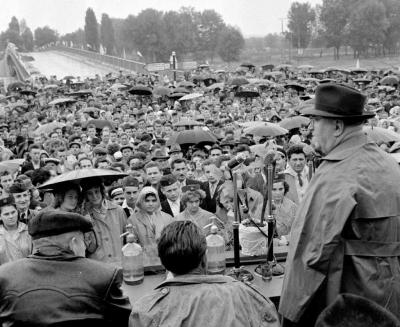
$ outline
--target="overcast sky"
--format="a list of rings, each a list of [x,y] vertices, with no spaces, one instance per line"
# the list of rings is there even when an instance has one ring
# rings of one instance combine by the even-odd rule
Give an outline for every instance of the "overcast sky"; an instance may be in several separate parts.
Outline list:
[[[213,9],[221,14],[226,23],[239,27],[245,37],[252,36],[263,36],[269,33],[281,32],[281,18],[286,18],[288,10],[293,0],[141,0],[24,0],[0,0],[1,7],[0,16],[0,31],[6,30],[12,16],[16,16],[18,20],[25,19],[29,27],[33,30],[38,27],[48,26],[56,30],[61,34],[72,32],[79,28],[84,26],[84,19],[86,10],[89,6],[94,9],[98,21],[100,22],[102,12],[113,18],[125,18],[130,14],[137,15],[142,9],[153,8],[164,11],[177,10],[183,6],[191,6],[200,11],[207,9]],[[322,0],[297,0],[301,2],[308,2],[313,5],[322,3]]]

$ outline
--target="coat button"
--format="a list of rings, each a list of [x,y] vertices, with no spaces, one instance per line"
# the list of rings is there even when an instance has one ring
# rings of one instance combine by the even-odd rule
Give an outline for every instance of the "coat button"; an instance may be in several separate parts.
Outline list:
[[[264,320],[267,322],[271,322],[275,321],[275,318],[271,315],[269,313],[265,313],[263,319]]]
[[[161,293],[165,295],[169,293],[169,289],[167,288],[163,288],[159,291],[161,291]]]

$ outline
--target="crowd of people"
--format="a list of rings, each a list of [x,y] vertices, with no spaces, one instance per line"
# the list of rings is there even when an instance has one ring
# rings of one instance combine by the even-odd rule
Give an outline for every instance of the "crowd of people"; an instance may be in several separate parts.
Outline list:
[[[301,214],[311,220],[309,211],[324,213],[314,202],[323,205],[327,199],[312,200],[311,193],[322,195],[311,178],[325,167],[317,168],[323,156],[329,154],[332,147],[324,148],[314,140],[316,132],[321,133],[321,123],[316,117],[340,118],[360,128],[360,137],[370,133],[376,145],[386,152],[396,153],[400,148],[400,104],[397,71],[331,68],[324,70],[284,65],[276,68],[258,69],[247,63],[235,72],[211,71],[209,67],[202,67],[173,81],[160,74],[121,74],[82,79],[69,76],[60,79],[37,76],[27,83],[12,83],[0,98],[0,185],[1,189],[0,208],[0,265],[35,254],[35,243],[27,225],[36,219],[56,210],[86,217],[94,227],[84,235],[86,257],[102,262],[120,265],[124,240],[121,236],[131,224],[136,241],[144,248],[146,266],[161,261],[163,265],[179,272],[173,257],[168,263],[167,240],[173,232],[186,234],[182,226],[186,226],[194,236],[200,229],[207,236],[213,223],[217,225],[229,251],[233,244],[234,199],[233,172],[237,183],[240,219],[259,222],[267,218],[265,203],[270,201],[276,222],[275,235],[283,244],[294,243],[299,255],[304,255],[298,231],[306,231],[310,238],[320,245],[327,241],[321,234],[311,238],[313,225],[295,217]],[[80,183],[68,181],[53,187],[42,187],[65,173],[91,168],[111,170],[127,175],[119,178],[84,177]],[[291,288],[298,280],[294,271],[286,275],[281,312],[289,321],[299,321],[299,313],[294,308]],[[147,325],[140,311],[148,309],[154,299],[149,298],[133,309],[133,320],[140,325]],[[266,157],[273,151],[274,176],[271,182],[272,198],[266,199],[268,180]],[[332,97],[344,101],[330,103],[317,112],[309,111]],[[307,270],[292,255],[288,260],[300,271]],[[357,105],[366,110],[370,115],[351,115]],[[353,102],[347,98],[356,97],[349,90],[368,95]],[[337,211],[335,215],[343,214],[341,228],[351,212]],[[276,314],[272,311],[264,316],[277,324]],[[336,135],[347,135],[347,122]],[[335,236],[342,230],[326,224]],[[193,225],[173,225],[176,221],[190,221]],[[230,283],[217,278],[204,283]],[[334,176],[327,176],[328,185],[335,184]],[[199,254],[199,261],[192,268],[198,268],[203,258]],[[397,210],[383,214],[396,217]],[[331,113],[330,108],[339,108],[343,111]],[[310,119],[299,115],[308,111]],[[295,301],[305,302],[299,294]],[[326,304],[332,303],[333,292]],[[351,180],[353,171],[346,176]],[[319,276],[309,275],[310,280]]]

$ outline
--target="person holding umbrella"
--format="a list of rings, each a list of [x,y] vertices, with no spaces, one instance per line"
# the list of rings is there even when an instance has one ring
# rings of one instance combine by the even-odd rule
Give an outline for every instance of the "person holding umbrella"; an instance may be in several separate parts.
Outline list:
[[[88,257],[94,259],[104,262],[121,263],[122,254],[121,249],[123,244],[120,235],[126,231],[127,219],[123,209],[119,206],[106,199],[106,194],[105,187],[100,177],[92,177],[81,180],[81,185],[84,196],[84,205],[85,213],[90,216],[93,224],[94,235],[96,239],[91,241],[97,242],[97,249]]]
[[[82,209],[81,205],[83,201],[83,196],[79,185],[72,183],[65,183],[61,187],[57,187],[54,191],[54,202],[52,206],[54,210],[55,209],[62,210],[62,211],[79,213],[83,210]]]

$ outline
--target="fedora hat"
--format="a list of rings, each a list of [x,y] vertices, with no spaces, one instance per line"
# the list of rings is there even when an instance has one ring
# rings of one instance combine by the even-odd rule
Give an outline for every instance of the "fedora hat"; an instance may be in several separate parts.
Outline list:
[[[375,116],[375,112],[365,111],[364,109],[364,105],[366,101],[366,97],[357,90],[348,86],[341,84],[324,83],[324,84],[317,86],[314,102],[314,106],[306,107],[300,113],[305,116],[319,116],[327,118],[356,119],[367,119]]]

